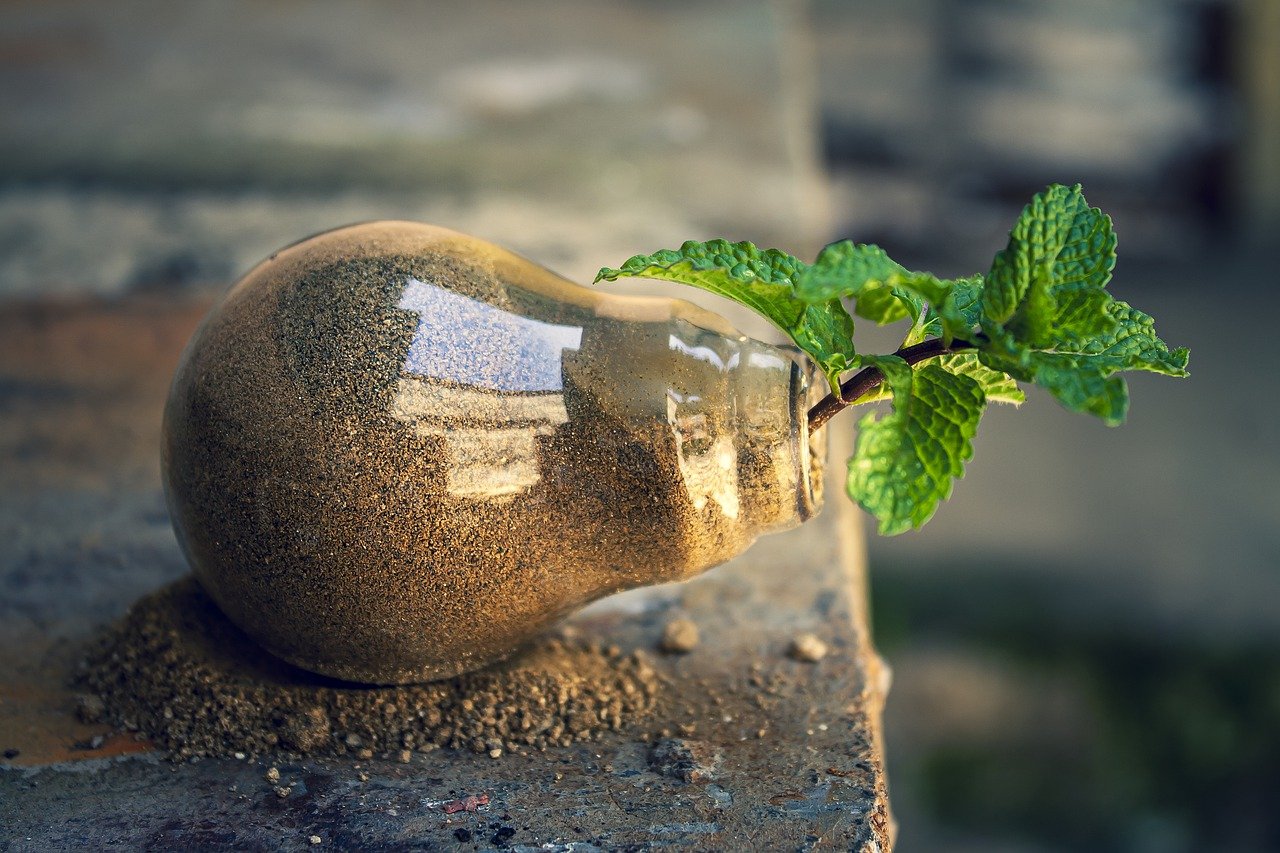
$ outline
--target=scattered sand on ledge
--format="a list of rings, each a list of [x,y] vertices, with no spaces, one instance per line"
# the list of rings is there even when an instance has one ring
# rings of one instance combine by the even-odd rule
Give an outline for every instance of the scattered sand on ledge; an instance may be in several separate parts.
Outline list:
[[[649,718],[657,702],[662,682],[640,651],[625,655],[615,648],[575,639],[545,638],[509,662],[446,681],[399,687],[362,687],[306,673],[268,655],[225,618],[192,577],[187,577],[142,599],[88,651],[79,680],[82,712],[146,736],[176,759],[280,752],[301,755],[346,755],[360,758],[449,747],[496,755],[595,739]]]

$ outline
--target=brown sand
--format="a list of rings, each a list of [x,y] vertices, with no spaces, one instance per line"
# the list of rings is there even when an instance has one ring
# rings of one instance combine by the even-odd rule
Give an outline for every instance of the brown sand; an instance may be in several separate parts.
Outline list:
[[[492,755],[591,740],[641,721],[653,712],[661,684],[641,652],[624,655],[616,649],[575,639],[544,638],[510,661],[476,673],[424,685],[374,688],[356,686],[306,673],[269,656],[225,618],[193,578],[186,578],[137,602],[123,620],[111,628],[88,653],[80,679],[82,690],[81,713],[145,735],[176,758],[281,752],[302,755],[403,756],[403,750],[428,751],[441,747],[467,749]]]

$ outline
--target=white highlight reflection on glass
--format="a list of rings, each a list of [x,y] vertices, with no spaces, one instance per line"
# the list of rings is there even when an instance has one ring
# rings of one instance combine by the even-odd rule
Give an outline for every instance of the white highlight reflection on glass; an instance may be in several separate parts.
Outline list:
[[[562,390],[561,358],[564,349],[577,350],[581,346],[582,328],[545,322],[516,314],[485,302],[410,277],[396,307],[418,313],[419,323],[403,366],[403,372],[494,390],[534,392]]]
[[[669,348],[683,354],[712,365],[723,371],[735,368],[739,362],[739,354],[736,350],[731,353],[727,361],[711,347],[699,344],[690,344],[673,334],[669,336]]]
[[[418,323],[391,408],[393,418],[412,425],[417,434],[444,440],[447,460],[447,489],[460,498],[508,500],[531,489],[541,478],[536,438],[550,434],[569,419],[563,397],[562,352],[580,348],[582,328],[554,324],[528,318],[475,299],[410,278],[396,307],[418,314]]]

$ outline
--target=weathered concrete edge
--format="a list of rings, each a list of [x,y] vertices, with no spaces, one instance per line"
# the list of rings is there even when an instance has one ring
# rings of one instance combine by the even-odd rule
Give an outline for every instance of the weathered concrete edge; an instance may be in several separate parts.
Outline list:
[[[883,851],[891,851],[895,845],[898,826],[891,809],[888,793],[883,716],[888,693],[892,683],[892,670],[875,648],[871,634],[869,595],[869,567],[864,525],[860,510],[844,495],[843,488],[833,489],[831,472],[841,470],[845,460],[852,456],[854,440],[852,431],[837,429],[829,438],[826,490],[827,511],[836,513],[837,549],[841,569],[849,586],[853,605],[852,626],[859,648],[858,659],[862,674],[863,694],[858,698],[872,741],[872,751],[877,763],[875,795],[878,811],[882,808],[888,824],[883,828]]]

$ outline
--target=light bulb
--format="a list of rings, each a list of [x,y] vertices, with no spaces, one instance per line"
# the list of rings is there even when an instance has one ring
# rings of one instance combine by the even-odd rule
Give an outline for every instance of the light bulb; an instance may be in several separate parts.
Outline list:
[[[316,673],[364,683],[404,683],[451,676],[502,659],[585,602],[631,587],[687,579],[743,551],[760,534],[797,526],[821,505],[820,454],[811,449],[806,420],[809,369],[791,352],[742,336],[717,315],[680,300],[620,296],[583,288],[494,245],[445,229],[405,222],[378,222],[331,231],[285,248],[249,272],[208,315],[184,353],[166,406],[163,457],[166,492],[177,536],[197,578],[231,620],[273,654]]]

